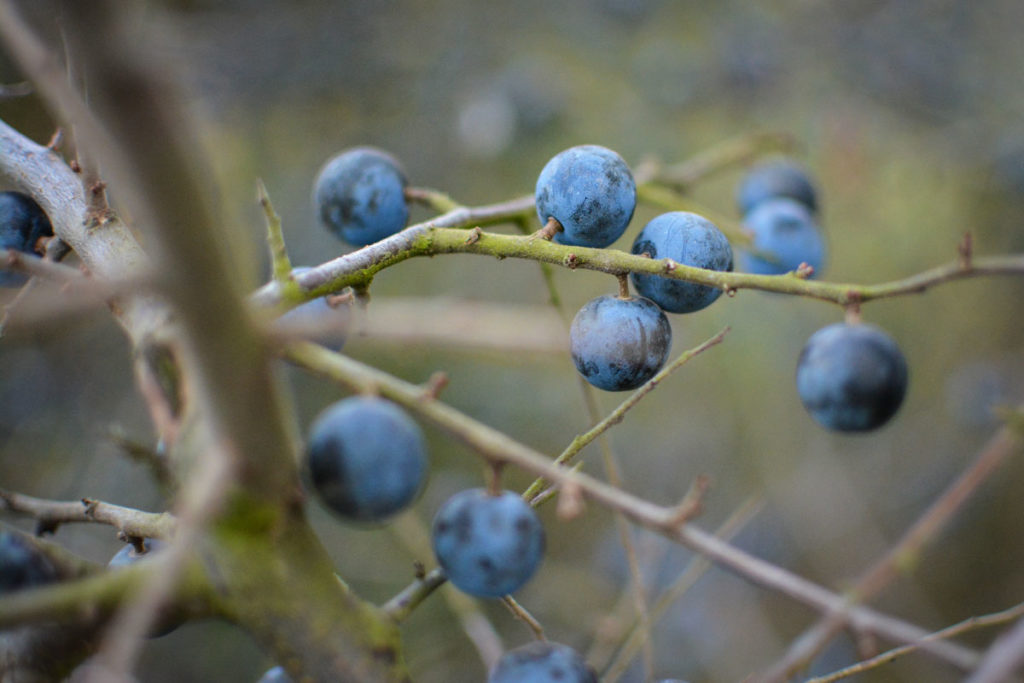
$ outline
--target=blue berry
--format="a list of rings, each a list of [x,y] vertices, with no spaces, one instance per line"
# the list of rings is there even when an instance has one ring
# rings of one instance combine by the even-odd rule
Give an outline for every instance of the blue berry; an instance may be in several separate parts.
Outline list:
[[[352,397],[333,404],[316,419],[310,430],[306,456],[313,485],[322,500],[332,511],[349,520],[371,522],[382,520],[404,509],[414,501],[424,485],[427,469],[426,441],[418,425],[399,406],[377,397]]]
[[[825,247],[822,235],[811,214],[805,206],[791,199],[775,198],[762,202],[744,218],[744,224],[752,234],[752,248],[760,253],[742,252],[739,259],[742,270],[749,273],[771,275],[783,274],[798,269],[803,262],[815,268],[812,277],[819,275],[825,260]]]
[[[565,150],[551,159],[542,170],[538,178],[535,197],[538,216],[542,224],[555,217],[564,230],[554,235],[554,241],[568,245],[602,248],[611,244],[621,236],[630,222],[636,206],[636,185],[628,166],[618,154],[611,150],[597,145],[582,145]]]
[[[570,351],[577,369],[587,381],[598,388],[610,391],[621,391],[637,388],[656,374],[665,363],[671,346],[671,327],[662,309],[651,300],[643,297],[620,298],[613,296],[600,296],[586,303],[575,316],[570,329]]]
[[[406,226],[409,218],[409,210],[404,193],[408,181],[397,160],[383,151],[369,147],[358,147],[346,151],[329,160],[321,170],[315,182],[314,201],[323,224],[339,238],[353,245],[361,246],[373,243],[400,231]]]
[[[541,563],[545,546],[545,535],[540,521],[533,509],[517,494],[506,490],[495,496],[481,488],[463,491],[450,498],[436,514],[432,527],[432,541],[435,554],[450,581],[463,592],[480,597],[500,597],[514,592],[531,578]]]
[[[142,542],[144,553],[137,552],[134,545],[126,544],[114,555],[108,563],[109,568],[119,568],[133,565],[139,562],[147,560],[161,551],[167,545],[164,541],[157,539],[147,539]],[[170,612],[163,612],[149,633],[149,637],[154,638],[164,636],[175,630],[183,623],[183,619],[179,616]]]
[[[47,557],[34,546],[19,535],[8,531],[0,531],[0,595],[6,594],[31,587],[43,585],[57,581],[59,577],[56,569]]]
[[[763,201],[774,198],[785,197],[792,199],[802,204],[812,213],[817,212],[818,206],[817,192],[804,167],[789,160],[780,159],[765,162],[749,170],[738,187],[736,198],[741,214],[747,214]]]
[[[632,254],[646,254],[655,259],[668,258],[680,264],[706,269],[729,272],[733,270],[733,253],[727,238],[714,224],[699,215],[686,212],[670,212],[654,218],[638,234],[632,248]],[[723,291],[718,288],[645,274],[633,273],[631,277],[637,293],[654,301],[665,311],[675,313],[689,313],[703,309],[718,299]]]
[[[488,677],[488,683],[597,683],[598,679],[593,669],[589,667],[578,653],[568,646],[550,642],[537,641],[507,652],[499,659]]]
[[[294,332],[336,351],[340,351],[346,340],[347,329],[351,321],[351,308],[348,304],[330,305],[326,297],[320,297],[301,304],[279,316],[273,325],[282,332]],[[297,274],[309,270],[308,267],[295,267],[292,273]]]
[[[828,429],[847,432],[869,431],[881,427],[897,412],[905,395],[908,382],[908,369],[903,355],[894,340],[877,327],[865,324],[836,323],[819,330],[809,339],[799,358],[796,375],[797,390],[803,405],[815,420]]]
[[[292,680],[285,670],[279,665],[267,670],[259,680],[257,683],[292,683]]]
[[[19,251],[32,254],[36,253],[37,240],[53,235],[51,223],[37,203],[27,195],[12,191],[0,192],[0,248]],[[9,271],[0,271],[0,286],[17,286],[25,282],[27,278],[22,274]]]

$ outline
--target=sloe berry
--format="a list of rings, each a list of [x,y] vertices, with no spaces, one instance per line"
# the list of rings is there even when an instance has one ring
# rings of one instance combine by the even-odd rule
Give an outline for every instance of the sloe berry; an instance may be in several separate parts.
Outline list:
[[[803,204],[787,198],[775,198],[762,201],[745,217],[744,224],[753,235],[752,248],[760,253],[740,252],[740,265],[745,272],[768,275],[784,274],[798,269],[802,262],[814,267],[813,277],[819,275],[824,264],[825,256],[824,240],[811,214]]]
[[[347,329],[351,319],[351,307],[346,304],[332,306],[324,296],[303,303],[279,316],[273,325],[282,332],[292,331],[336,351],[340,351],[346,341]],[[309,270],[309,267],[295,267],[293,273],[298,274]]]
[[[314,188],[314,201],[323,224],[342,240],[358,247],[373,243],[400,231],[406,226],[409,218],[409,209],[404,193],[407,183],[405,174],[398,162],[391,155],[371,147],[358,147],[343,152],[329,160],[318,174]]]
[[[750,169],[741,181],[737,189],[736,198],[740,213],[744,215],[750,212],[760,203],[769,199],[783,197],[789,198],[802,204],[812,213],[816,213],[818,209],[818,200],[815,186],[802,166],[788,159],[775,159],[760,164]]]
[[[542,224],[555,217],[564,230],[555,234],[553,240],[561,244],[601,248],[610,245],[622,235],[632,218],[636,204],[636,186],[631,172],[624,160],[614,151],[598,145],[580,145],[560,152],[545,165],[538,177],[535,194],[537,213]]]
[[[450,581],[463,592],[480,597],[500,597],[514,592],[531,578],[541,563],[545,546],[544,530],[534,510],[517,494],[506,490],[495,496],[482,488],[464,490],[450,498],[436,514],[432,527],[432,541],[435,554]]]
[[[142,542],[144,553],[137,552],[135,546],[131,544],[124,545],[111,559],[108,563],[108,567],[115,569],[130,566],[142,561],[146,561],[157,554],[166,546],[165,542],[159,539],[147,539]],[[181,617],[170,612],[162,612],[148,635],[152,638],[162,637],[177,629],[185,621]]]
[[[310,429],[306,457],[313,486],[326,506],[341,517],[354,521],[371,522],[380,521],[402,510],[414,501],[424,484],[427,470],[426,441],[418,425],[400,407],[381,398],[360,396],[348,398],[333,404],[319,415]]]
[[[19,535],[8,531],[0,531],[0,595],[57,581],[59,577],[56,569],[48,558],[34,546]]]
[[[908,369],[904,357],[895,341],[874,325],[837,323],[820,329],[811,336],[802,351],[797,364],[796,379],[798,393],[805,408],[817,422],[829,429],[847,432],[870,431],[883,425],[897,412],[905,395],[908,382]]]
[[[53,236],[51,223],[39,205],[30,196],[14,191],[0,192],[0,248],[34,254],[39,238]],[[17,286],[28,280],[24,274],[7,271],[0,271],[0,286]]]
[[[733,270],[733,253],[727,238],[714,224],[697,214],[678,211],[663,214],[650,221],[637,236],[632,248],[634,254],[647,254],[653,259],[668,258],[683,265],[728,272]],[[703,309],[718,299],[723,290],[714,287],[646,274],[632,273],[631,278],[638,293],[652,300],[668,313],[689,313]]]
[[[586,303],[575,316],[570,329],[570,351],[577,369],[586,380],[596,387],[609,391],[621,391],[637,388],[656,374],[665,363],[671,346],[672,331],[667,318],[661,308],[651,300],[643,297],[600,296]]]
[[[281,666],[276,666],[267,670],[257,682],[258,683],[292,683],[292,679]]]
[[[597,683],[598,678],[594,671],[575,650],[565,645],[544,641],[536,641],[507,652],[500,658],[490,673],[487,683]]]

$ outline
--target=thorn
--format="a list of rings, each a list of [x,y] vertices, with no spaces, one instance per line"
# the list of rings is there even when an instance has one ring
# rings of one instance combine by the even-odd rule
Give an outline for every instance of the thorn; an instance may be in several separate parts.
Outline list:
[[[439,396],[441,392],[449,384],[449,378],[445,372],[441,371],[437,371],[432,374],[424,386],[423,398],[428,399],[436,400]]]
[[[737,293],[737,289],[731,286],[727,286],[724,291],[726,295],[730,298],[734,298]]]
[[[961,269],[968,270],[972,268],[973,242],[972,234],[969,232],[965,232],[957,248],[959,257],[959,264]]]

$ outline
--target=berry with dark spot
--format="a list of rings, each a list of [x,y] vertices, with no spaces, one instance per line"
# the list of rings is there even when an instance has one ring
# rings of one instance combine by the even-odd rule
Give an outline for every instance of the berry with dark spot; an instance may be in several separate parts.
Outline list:
[[[419,426],[397,405],[376,397],[352,397],[333,404],[316,419],[310,430],[306,452],[307,463],[314,488],[325,505],[341,517],[354,521],[365,522],[380,521],[406,508],[416,499],[425,482],[427,470],[426,442]]]
[[[495,496],[482,488],[463,491],[450,498],[436,514],[432,527],[432,544],[438,561],[452,583],[462,591],[478,597],[500,597],[516,591],[532,577],[541,563],[545,546],[544,530],[534,510],[517,494],[506,490]]]
[[[6,531],[0,531],[0,595],[50,583],[57,581],[59,577],[56,569],[48,558],[31,543],[18,534]]]
[[[617,391],[635,389],[655,375],[665,363],[671,346],[672,331],[667,318],[661,308],[651,300],[643,297],[600,296],[586,303],[576,315],[570,328],[570,351],[577,369],[588,382],[602,390]]]
[[[678,211],[660,215],[649,222],[638,235],[632,247],[632,254],[646,254],[653,259],[667,258],[684,265],[725,272],[733,271],[733,253],[727,238],[714,224],[697,214]],[[690,313],[703,309],[718,299],[723,290],[714,287],[646,274],[633,273],[631,277],[637,292],[655,302],[665,311],[675,313]]]
[[[406,226],[409,218],[409,208],[404,194],[407,183],[405,174],[397,160],[383,151],[370,147],[358,147],[346,151],[330,159],[319,172],[314,187],[314,201],[322,223],[339,238],[353,245],[361,246],[373,243],[400,231]]]
[[[752,247],[756,252],[741,252],[739,260],[742,271],[756,274],[777,275],[797,270],[803,262],[815,268],[812,277],[819,275],[825,260],[825,246],[823,237],[811,214],[805,206],[793,200],[785,198],[773,198],[761,203],[744,218],[744,225],[752,235]]]
[[[565,645],[544,641],[537,641],[507,652],[500,658],[490,673],[487,683],[597,683],[598,679],[594,671],[575,650]]]
[[[736,198],[740,213],[745,215],[754,209],[758,204],[769,199],[784,197],[789,198],[802,204],[812,213],[816,213],[818,209],[818,197],[814,184],[803,167],[795,162],[783,158],[764,162],[750,169],[741,181],[737,189]]]
[[[602,248],[611,244],[621,236],[631,220],[636,204],[636,186],[631,172],[624,160],[612,150],[596,145],[582,145],[565,150],[554,157],[544,166],[537,180],[535,197],[538,217],[543,225],[554,217],[564,229],[554,235],[554,241],[568,245]]]
[[[908,368],[903,355],[894,340],[874,325],[837,323],[819,330],[809,339],[798,360],[796,376],[797,390],[803,405],[815,420],[828,429],[846,432],[870,431],[881,427],[897,412],[904,398],[908,383]]]
[[[6,191],[0,193],[0,249],[14,250],[30,254],[37,254],[37,243],[40,238],[53,236],[53,231],[50,221],[39,205],[29,196],[19,192]],[[23,274],[0,269],[0,286],[17,286],[24,283],[27,279]]]

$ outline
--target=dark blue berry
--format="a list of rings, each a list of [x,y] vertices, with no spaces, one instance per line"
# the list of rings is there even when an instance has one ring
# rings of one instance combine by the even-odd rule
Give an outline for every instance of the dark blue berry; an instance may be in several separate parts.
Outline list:
[[[134,545],[126,544],[114,555],[108,563],[108,568],[118,568],[130,566],[155,556],[167,545],[162,539],[143,539],[143,553],[137,552]],[[164,636],[177,629],[185,621],[180,617],[170,612],[166,612],[161,614],[148,636],[154,638]]]
[[[554,217],[564,230],[554,235],[554,241],[568,245],[602,248],[611,244],[621,236],[631,220],[636,204],[636,186],[629,168],[620,156],[610,149],[595,145],[582,145],[565,150],[551,159],[542,170],[538,178],[535,194],[537,213],[542,224]]]
[[[599,388],[610,391],[621,391],[637,388],[656,374],[665,363],[671,346],[671,327],[662,309],[651,300],[641,297],[620,298],[613,296],[601,296],[590,301],[582,307],[573,320],[570,332],[570,351],[577,369],[588,382]]]
[[[825,246],[823,237],[811,214],[804,205],[787,198],[776,198],[762,202],[745,217],[744,224],[752,235],[752,247],[755,252],[741,252],[739,260],[742,271],[756,274],[775,275],[797,270],[803,262],[815,268],[812,277],[819,275],[825,260]]]
[[[699,215],[686,212],[670,212],[654,218],[641,230],[633,244],[632,254],[646,254],[654,259],[668,258],[683,265],[725,272],[733,271],[733,253],[727,238],[714,224]],[[718,299],[722,292],[719,288],[646,274],[633,273],[631,277],[635,288],[639,294],[652,300],[664,310],[673,313],[689,313],[703,309]]]
[[[351,321],[351,306],[344,303],[332,306],[324,296],[301,304],[281,315],[274,323],[279,331],[295,333],[336,351],[340,351],[346,341],[347,329]],[[294,275],[309,270],[309,267],[298,267],[293,269]]]
[[[407,183],[404,172],[396,160],[385,152],[371,147],[360,147],[348,150],[329,160],[321,170],[315,182],[314,201],[323,224],[342,240],[357,246],[373,243],[400,231],[406,226],[409,218],[409,210],[404,193]]]
[[[514,592],[531,578],[541,563],[545,546],[544,530],[534,510],[517,494],[506,490],[494,496],[483,488],[462,491],[448,500],[436,514],[432,527],[432,544],[438,561],[450,581],[463,592],[480,597],[500,597]]]
[[[0,192],[0,248],[32,254],[36,253],[38,239],[48,237],[53,235],[51,223],[37,203],[27,195],[12,191]],[[25,282],[27,278],[22,274],[9,271],[0,271],[0,286],[17,286]]]
[[[881,427],[897,412],[904,398],[908,383],[908,369],[903,355],[894,340],[877,327],[865,324],[836,323],[819,330],[809,339],[799,358],[796,375],[797,390],[804,406],[815,420],[829,429],[847,432],[869,431]]]
[[[763,201],[774,198],[784,197],[792,199],[802,204],[814,214],[818,209],[817,192],[813,183],[802,166],[789,160],[780,159],[765,162],[750,169],[738,186],[736,198],[741,214],[747,214]]]
[[[8,531],[0,531],[0,595],[36,586],[44,585],[58,580],[58,573],[52,563],[40,550],[19,535]]]
[[[424,485],[427,469],[427,460],[425,439],[418,425],[397,405],[376,397],[352,397],[333,404],[316,419],[310,430],[306,455],[313,486],[326,506],[342,517],[355,521],[380,521],[404,509],[414,501]]]
[[[536,641],[505,653],[498,661],[490,673],[487,683],[597,683],[598,678],[593,669],[588,666],[580,655],[570,647],[552,642]]]

